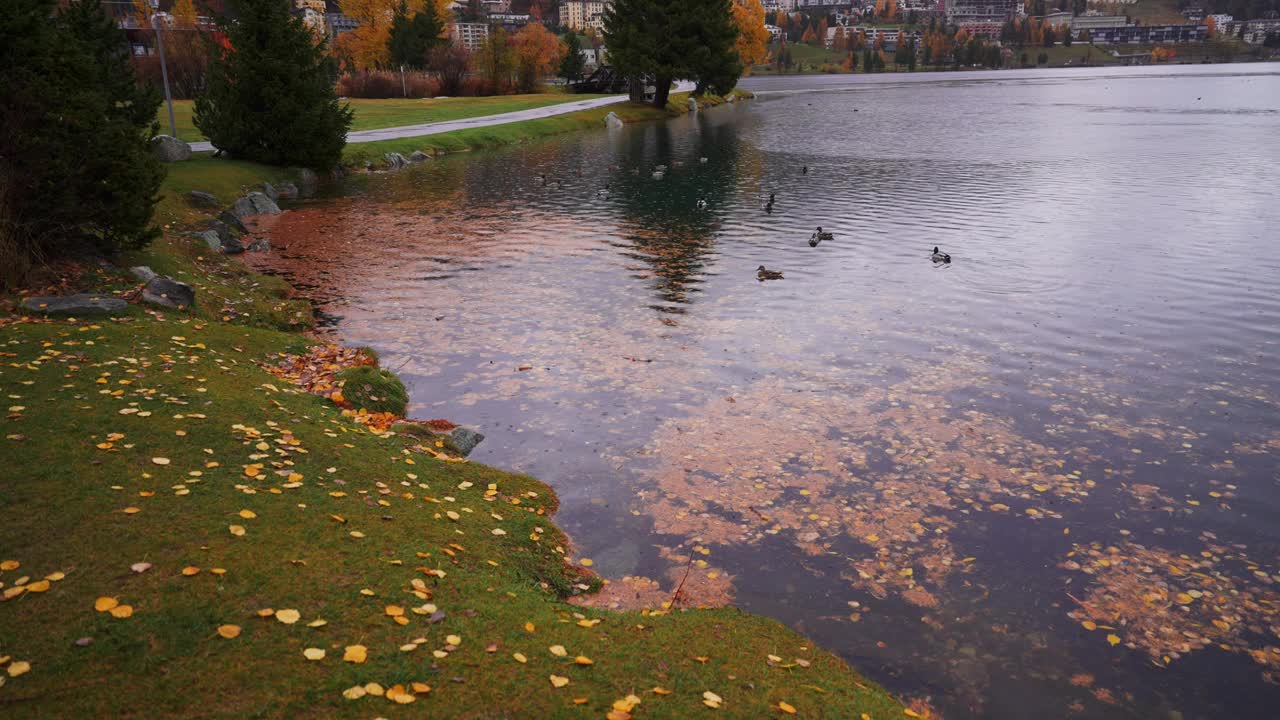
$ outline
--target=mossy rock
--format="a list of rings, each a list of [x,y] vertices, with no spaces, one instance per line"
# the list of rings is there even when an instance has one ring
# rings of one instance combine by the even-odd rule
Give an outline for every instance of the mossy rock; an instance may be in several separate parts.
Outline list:
[[[342,393],[344,397],[353,407],[374,412],[389,412],[398,416],[403,416],[407,410],[408,396],[406,388],[396,375],[389,371],[366,365],[347,369],[339,373],[337,377],[343,384]]]

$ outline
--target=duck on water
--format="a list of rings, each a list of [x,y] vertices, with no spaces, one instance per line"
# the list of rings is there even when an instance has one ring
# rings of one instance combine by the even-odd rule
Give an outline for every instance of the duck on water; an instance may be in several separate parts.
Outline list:
[[[932,253],[931,258],[933,262],[938,263],[949,264],[951,261],[951,257],[949,254],[941,252],[937,246],[935,246]]]

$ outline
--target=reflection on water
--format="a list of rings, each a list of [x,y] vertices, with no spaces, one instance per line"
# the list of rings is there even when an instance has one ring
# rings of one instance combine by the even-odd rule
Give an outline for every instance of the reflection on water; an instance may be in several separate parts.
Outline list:
[[[556,486],[577,554],[614,582],[590,603],[616,607],[677,604],[735,603],[797,626],[903,696],[927,698],[949,717],[1266,717],[1280,699],[1280,470],[1279,364],[1275,187],[1280,180],[1280,76],[1265,66],[1163,69],[762,80],[759,100],[690,118],[433,161],[396,175],[356,180],[349,195],[305,205],[267,222],[274,249],[252,261],[284,274],[318,300],[343,342],[371,345],[411,383],[414,414],[481,426],[489,438],[474,459],[535,474]],[[785,271],[785,280],[760,284],[754,275],[759,264]],[[812,249],[806,240],[817,224],[836,236]],[[950,266],[929,261],[934,244],[953,256]]]

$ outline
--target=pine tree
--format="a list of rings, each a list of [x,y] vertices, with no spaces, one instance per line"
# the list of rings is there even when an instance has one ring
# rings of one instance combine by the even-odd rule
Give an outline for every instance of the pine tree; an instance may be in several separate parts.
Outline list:
[[[564,42],[567,49],[559,68],[559,74],[570,82],[574,82],[582,76],[585,66],[585,61],[582,55],[581,43],[576,32],[570,32],[565,35]]]
[[[719,95],[727,94],[734,88],[743,71],[736,45],[739,31],[732,14],[732,0],[685,0],[682,4],[682,34],[691,40],[690,53],[687,57],[689,66],[689,75],[695,82],[694,95],[704,95],[708,90]]]
[[[232,49],[219,49],[211,66],[207,91],[196,98],[194,108],[195,124],[216,147],[235,156],[275,165],[296,165],[327,171],[339,162],[354,112],[339,104],[334,88],[334,67],[322,44],[317,44],[312,33],[290,14],[288,0],[236,0],[237,22],[222,24]]]
[[[135,82],[128,50],[120,31],[95,0],[72,0],[55,14],[57,0],[5,0],[0,3],[0,119],[0,286],[21,282],[32,265],[59,257],[141,247],[157,234],[149,223],[164,170],[151,154],[147,143],[158,129],[154,118],[160,102],[158,92]]]
[[[732,89],[741,73],[735,46],[737,29],[732,20],[730,0],[616,0],[604,14],[605,36],[612,64],[621,72],[633,78],[652,78],[655,89],[653,105],[665,108],[672,81],[679,78],[695,79],[698,93],[708,90],[723,93]],[[637,90],[633,81],[632,97],[636,100]]]
[[[440,38],[443,28],[432,6],[409,17],[407,1],[402,0],[396,7],[389,33],[388,45],[392,67],[402,66],[421,70],[425,67],[431,50],[447,40]]]

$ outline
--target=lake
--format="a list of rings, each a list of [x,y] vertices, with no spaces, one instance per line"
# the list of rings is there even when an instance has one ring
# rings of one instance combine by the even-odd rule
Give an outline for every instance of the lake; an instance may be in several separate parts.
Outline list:
[[[304,203],[265,224],[273,248],[250,262],[287,277],[317,302],[333,339],[374,347],[411,388],[413,416],[475,425],[488,436],[471,459],[538,476],[560,494],[558,522],[574,539],[573,557],[612,581],[590,604],[621,608],[732,603],[796,627],[902,697],[925,701],[948,717],[1272,718],[1280,704],[1280,186],[1280,64],[747,79],[758,99],[667,121],[434,160],[399,173],[354,177],[334,196]],[[817,225],[834,237],[810,247]],[[758,281],[759,265],[785,277]],[[934,245],[953,261],[933,263]]]

